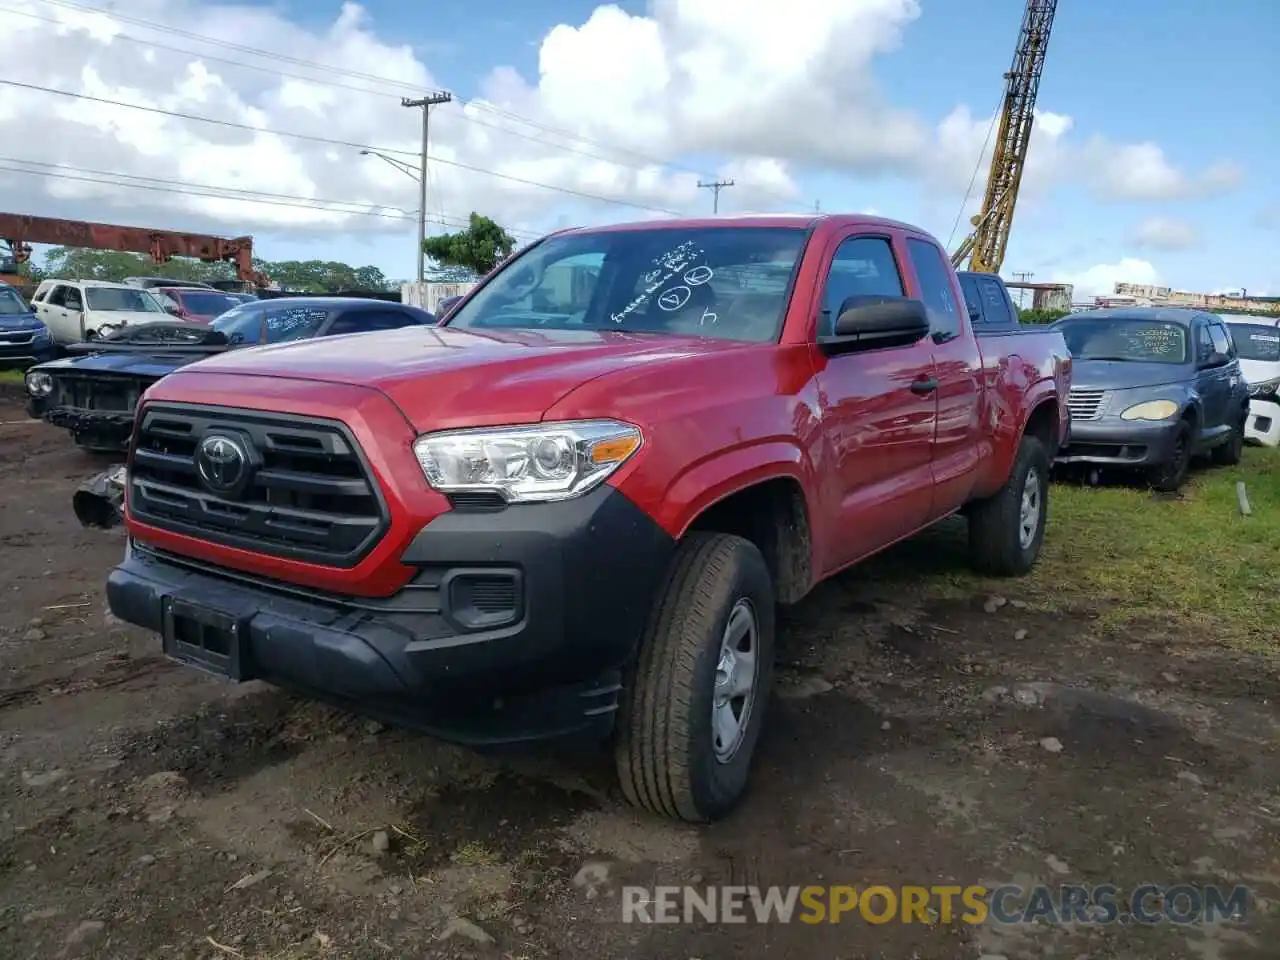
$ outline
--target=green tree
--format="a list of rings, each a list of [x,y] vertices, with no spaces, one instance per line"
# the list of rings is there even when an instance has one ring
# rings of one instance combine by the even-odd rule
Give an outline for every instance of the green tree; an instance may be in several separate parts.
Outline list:
[[[516,243],[515,239],[493,220],[473,212],[466,230],[427,239],[423,245],[424,253],[434,262],[441,265],[467,268],[481,275],[486,274],[511,253]]]
[[[1059,309],[1026,309],[1018,308],[1018,318],[1021,323],[1028,324],[1049,324],[1067,315],[1072,311]]]

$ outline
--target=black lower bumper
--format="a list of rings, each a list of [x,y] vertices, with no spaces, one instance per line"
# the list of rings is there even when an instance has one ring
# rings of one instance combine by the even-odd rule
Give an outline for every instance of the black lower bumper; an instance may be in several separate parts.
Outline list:
[[[133,426],[134,416],[133,411],[94,411],[62,406],[51,407],[44,405],[37,407],[33,401],[28,403],[28,414],[40,417],[50,424],[70,431],[76,443],[93,450],[104,452],[123,452],[127,450]],[[33,412],[37,409],[41,410],[38,414]]]
[[[56,358],[56,347],[50,342],[46,342],[38,346],[30,344],[10,344],[0,340],[0,370],[18,369],[24,370],[34,365],[51,361]]]
[[[1080,464],[1143,469],[1164,464],[1172,460],[1179,424],[1178,420],[1150,422],[1113,420],[1072,423],[1069,443],[1058,452],[1056,462],[1062,464]]]
[[[413,581],[390,598],[372,599],[320,594],[132,545],[107,582],[108,603],[115,616],[161,634],[170,657],[236,680],[262,679],[400,725],[421,729],[451,741],[477,746],[575,736],[604,737],[611,730],[624,666],[635,649],[675,545],[669,536],[628,498],[606,486],[574,500],[477,512],[451,511],[426,525],[400,559],[416,571]]]

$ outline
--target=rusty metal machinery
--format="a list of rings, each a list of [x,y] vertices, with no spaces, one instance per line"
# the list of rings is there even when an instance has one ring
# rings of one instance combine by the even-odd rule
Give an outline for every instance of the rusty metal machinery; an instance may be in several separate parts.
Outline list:
[[[148,254],[155,264],[165,263],[175,256],[195,258],[205,262],[229,262],[234,264],[238,279],[260,286],[268,286],[268,278],[253,268],[253,239],[247,236],[229,239],[213,236],[89,222],[0,213],[0,236],[12,251],[13,258],[19,264],[27,261],[31,254],[31,243]]]
[[[999,129],[991,162],[981,211],[971,221],[975,229],[960,245],[951,257],[957,268],[969,257],[969,271],[998,273],[1003,263],[1033,127],[1035,106],[1058,0],[1028,0],[1011,69],[1005,76],[1006,86],[999,122]]]

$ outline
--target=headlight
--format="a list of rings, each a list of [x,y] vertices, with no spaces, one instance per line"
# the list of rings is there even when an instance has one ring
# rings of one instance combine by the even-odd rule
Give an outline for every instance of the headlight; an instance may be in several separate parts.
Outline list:
[[[1256,383],[1249,383],[1249,395],[1252,397],[1264,397],[1276,393],[1280,388],[1280,376],[1272,379]]]
[[[36,371],[28,374],[25,379],[27,391],[34,397],[46,397],[52,392],[54,382],[52,376],[45,372]]]
[[[1168,400],[1158,400],[1140,403],[1129,407],[1122,412],[1121,417],[1126,420],[1138,420],[1157,421],[1167,419],[1176,415],[1180,408],[1178,404]]]
[[[33,335],[33,342],[38,343],[42,343],[50,339],[50,335],[48,329],[45,327],[39,327],[34,330]]]
[[[413,449],[431,486],[442,493],[495,492],[510,502],[537,502],[561,500],[581,495],[601,483],[642,446],[642,434],[636,426],[618,421],[603,420],[538,424],[527,426],[448,431],[420,436]]]

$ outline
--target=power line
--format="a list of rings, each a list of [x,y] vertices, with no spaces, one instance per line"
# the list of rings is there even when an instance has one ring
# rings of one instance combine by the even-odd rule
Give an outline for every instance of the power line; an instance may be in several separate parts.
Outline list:
[[[218,56],[204,51],[187,50],[120,32],[112,35],[112,41],[121,40],[174,53],[316,85],[345,90],[383,99],[398,100],[397,95],[381,90],[309,76],[276,68]],[[567,152],[637,170],[643,167],[621,162],[616,158],[582,150],[471,116],[463,110],[454,110],[449,115],[462,121]],[[104,11],[96,11],[120,20],[145,26],[145,28],[199,39],[203,42],[222,44],[226,42],[155,23]],[[484,102],[455,98],[457,103],[501,114],[516,122],[539,126],[534,121],[501,111]],[[0,12],[65,27],[66,21],[0,5]],[[661,161],[638,154],[631,154],[645,161],[645,166],[659,165],[678,171],[698,174],[696,170],[668,161]],[[606,150],[626,155],[632,151],[600,143]],[[44,2],[79,10],[93,9],[49,0]],[[313,69],[327,69],[324,65],[298,61]],[[554,134],[556,128],[543,128]],[[256,55],[270,56],[264,51]]]
[[[282,61],[337,76],[363,80],[383,87],[392,86],[417,93],[422,87],[408,82],[333,66],[245,45],[100,8],[59,0],[42,0],[46,4],[82,12],[95,13],[122,22],[275,61]],[[559,136],[641,160],[647,166],[660,166],[697,174],[697,170],[626,148],[524,117],[483,101],[454,96],[457,102]],[[380,96],[393,96],[382,91],[329,82],[282,72],[276,69],[174,48],[166,48],[193,56],[206,56],[211,60],[292,78]],[[490,124],[462,113],[457,113],[461,119],[527,139],[608,162],[619,162],[614,159],[578,151],[563,144],[556,144],[507,128]],[[60,25],[64,22],[20,11],[5,10]],[[121,34],[114,35],[146,44],[145,40]]]
[[[236,200],[343,215],[366,216],[389,220],[411,222],[417,219],[416,214],[399,208],[370,204],[362,204],[368,207],[380,206],[380,209],[337,209],[319,204],[361,206],[361,201],[338,201],[259,191],[251,191],[209,184],[194,184],[171,179],[124,174],[0,156],[0,171],[5,172],[155,192],[171,193],[213,199]],[[464,227],[470,222],[464,217],[442,213],[429,219],[442,225]],[[536,239],[538,234],[508,228],[509,233]],[[17,164],[40,169],[22,169],[8,164]],[[121,177],[140,182],[120,182]]]
[[[407,156],[419,156],[411,151],[382,147],[314,135],[272,129],[147,106],[13,80],[0,78],[0,84],[104,105],[120,107],[173,118],[210,124],[257,134],[264,134],[359,150],[363,149]],[[432,156],[433,162],[467,170],[524,185],[542,188],[584,199],[674,216],[681,216],[680,212],[588,193],[571,188],[548,184],[494,171],[457,161]]]

